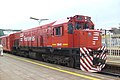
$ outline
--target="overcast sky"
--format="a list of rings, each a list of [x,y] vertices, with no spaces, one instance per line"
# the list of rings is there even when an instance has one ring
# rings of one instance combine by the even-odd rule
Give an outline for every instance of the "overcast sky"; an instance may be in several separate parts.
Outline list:
[[[41,18],[46,18],[50,20],[42,22],[41,21],[41,25],[46,23],[54,21],[60,19],[76,15],[83,15],[90,16],[95,25],[95,27],[101,29],[99,28],[115,27],[119,26],[120,22],[120,0],[0,0],[0,28],[9,29],[26,29],[38,26],[39,25],[37,21],[29,19],[32,15],[32,17]]]

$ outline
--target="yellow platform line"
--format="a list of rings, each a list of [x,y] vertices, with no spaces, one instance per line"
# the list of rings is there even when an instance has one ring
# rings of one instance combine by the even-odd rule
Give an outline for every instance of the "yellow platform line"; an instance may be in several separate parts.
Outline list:
[[[35,62],[25,59],[18,58],[10,55],[6,55],[12,58],[16,59],[30,63],[44,67],[50,69],[58,71],[69,74],[76,76],[77,76],[88,79],[93,80],[100,80],[100,79],[88,76],[80,74],[73,72],[65,70],[60,69],[53,67],[49,66],[39,63]]]

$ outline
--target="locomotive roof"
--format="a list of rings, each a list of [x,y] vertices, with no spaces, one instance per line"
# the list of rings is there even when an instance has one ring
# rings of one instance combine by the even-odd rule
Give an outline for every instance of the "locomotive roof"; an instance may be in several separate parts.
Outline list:
[[[50,26],[55,23],[55,21],[44,25],[43,25],[36,27],[35,27],[28,29],[21,31],[24,32],[34,30],[38,29],[39,28],[44,28]]]
[[[55,25],[64,24],[62,23],[66,23],[70,20],[68,19],[63,19],[55,21],[56,22],[52,25],[54,26]]]
[[[49,26],[53,26],[61,24],[66,23],[70,20],[68,19],[60,19],[62,20],[57,20],[53,22],[43,25],[36,27],[25,30],[21,31],[24,32],[29,31],[40,28],[44,28]]]

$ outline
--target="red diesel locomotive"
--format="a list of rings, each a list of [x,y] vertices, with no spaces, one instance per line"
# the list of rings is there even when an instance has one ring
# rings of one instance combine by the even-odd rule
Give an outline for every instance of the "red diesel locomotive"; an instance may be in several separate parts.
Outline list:
[[[81,15],[74,15],[76,16],[65,18],[67,19],[58,20],[48,24],[37,27],[19,32],[11,34],[8,36],[6,36],[0,37],[0,42],[3,46],[4,47],[4,51],[8,51],[14,54],[26,57],[28,57],[41,60],[52,63],[54,63],[80,69],[84,71],[93,72],[97,72],[102,70],[102,68],[104,68],[106,60],[106,57],[107,51],[105,46],[102,46],[101,37],[101,32],[97,30],[94,29],[94,25],[90,17]]]

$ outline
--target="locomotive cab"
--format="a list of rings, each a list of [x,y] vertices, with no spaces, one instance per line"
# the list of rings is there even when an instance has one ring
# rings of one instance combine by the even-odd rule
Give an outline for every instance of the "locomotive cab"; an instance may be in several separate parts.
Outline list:
[[[68,34],[70,35],[67,35],[71,37],[69,37],[70,39],[68,40],[71,40],[71,43],[73,42],[73,44],[71,44],[71,48],[72,47],[74,48],[85,47],[95,49],[96,49],[100,46],[102,46],[101,42],[101,38],[100,31],[94,30],[93,31],[94,27],[94,24],[92,22],[90,17],[86,16],[77,15],[73,17],[70,17],[70,21],[68,23]]]
[[[80,66],[81,70],[86,71],[92,72],[99,71],[105,66],[106,56],[106,47],[104,46],[102,46],[101,37],[101,32],[97,30],[94,30],[94,24],[92,22],[90,17],[86,16],[77,15],[73,17],[70,17],[70,21],[68,23],[68,34],[69,38],[68,36],[69,40],[68,38],[69,41],[68,41],[71,48],[79,48],[80,50],[80,64],[81,64]],[[88,68],[85,68],[86,67]]]

